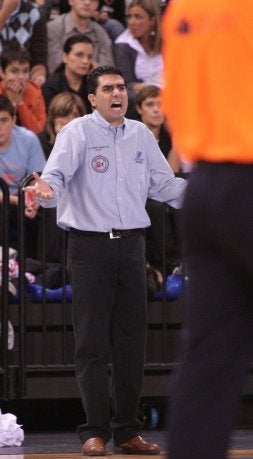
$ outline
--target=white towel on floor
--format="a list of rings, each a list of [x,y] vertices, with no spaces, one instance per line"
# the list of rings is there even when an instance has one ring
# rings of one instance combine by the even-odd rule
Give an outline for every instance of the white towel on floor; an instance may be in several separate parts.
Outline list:
[[[17,424],[17,417],[14,415],[10,413],[2,414],[0,409],[0,447],[7,446],[21,446],[22,443],[24,439],[24,432],[21,426]]]

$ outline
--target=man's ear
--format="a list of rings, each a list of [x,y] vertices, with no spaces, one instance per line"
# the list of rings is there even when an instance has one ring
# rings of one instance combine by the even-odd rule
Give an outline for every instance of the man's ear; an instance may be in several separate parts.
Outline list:
[[[95,104],[96,98],[94,94],[88,94],[88,99],[91,104],[93,108],[96,108],[96,102]]]

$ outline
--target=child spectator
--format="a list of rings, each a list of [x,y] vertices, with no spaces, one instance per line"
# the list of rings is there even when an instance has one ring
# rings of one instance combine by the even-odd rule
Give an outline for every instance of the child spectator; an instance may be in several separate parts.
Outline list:
[[[53,97],[49,105],[47,122],[45,130],[38,135],[40,142],[47,160],[55,143],[56,136],[61,129],[70,121],[73,119],[86,114],[86,108],[81,98],[77,94],[70,92],[62,92]],[[45,248],[45,257],[48,262],[62,262],[62,230],[56,224],[56,208],[49,208],[44,210],[45,216],[44,235],[46,243]],[[42,234],[39,232],[41,240],[42,242]],[[38,247],[42,247],[42,243],[40,243]],[[39,252],[39,257],[42,257]]]
[[[72,92],[63,92],[56,95],[51,99],[48,110],[48,114],[46,126],[44,130],[38,135],[42,147],[47,160],[54,145],[55,140],[56,136],[62,127],[66,124],[73,119],[86,114],[86,109],[84,104],[81,98],[76,94]]]
[[[45,158],[39,141],[34,133],[22,127],[15,125],[16,116],[15,115],[15,109],[12,103],[7,97],[0,95],[0,177],[8,184],[10,195],[10,243],[12,247],[16,248],[17,218],[18,194],[19,187],[24,177],[30,174],[34,171],[41,171],[45,164]],[[26,222],[30,230],[36,229],[36,223],[31,222],[37,214],[37,206],[33,200],[25,209]],[[30,239],[29,244],[29,254],[35,241]],[[0,192],[0,204],[3,199],[2,192]]]
[[[11,43],[3,48],[1,56],[1,64],[0,75],[1,79],[0,84],[0,93],[6,96],[12,103],[16,109],[17,120],[17,124],[38,133],[43,130],[46,120],[46,111],[44,99],[41,90],[30,78],[30,56],[28,51],[17,43]]]

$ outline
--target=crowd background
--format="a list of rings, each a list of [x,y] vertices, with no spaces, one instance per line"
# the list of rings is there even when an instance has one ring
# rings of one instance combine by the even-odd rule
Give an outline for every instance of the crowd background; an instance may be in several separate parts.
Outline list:
[[[164,155],[175,173],[180,173],[185,169],[171,143],[170,133],[161,108],[160,90],[163,86],[162,77],[163,69],[161,19],[168,1],[158,0],[33,0],[0,0],[0,94],[11,102],[15,111],[15,124],[29,132],[32,137],[39,141],[41,148],[34,151],[34,155],[39,157],[43,151],[45,160],[49,157],[57,133],[70,119],[92,112],[87,96],[87,76],[91,70],[100,65],[114,64],[123,69],[126,79],[129,101],[127,116],[145,123],[153,133]],[[152,225],[147,231],[147,267],[152,272],[158,289],[161,283],[162,260],[164,248],[161,232],[161,219],[166,217],[166,275],[171,274],[181,263],[178,223],[178,212],[166,205],[166,210],[163,214],[163,204],[149,200],[147,204],[147,209]],[[12,180],[17,180],[12,172],[20,167],[20,159],[17,145],[11,145],[15,150],[15,164],[10,156],[9,145],[3,144],[0,136],[0,177],[7,179],[10,186]],[[52,243],[47,254],[48,262],[58,260],[59,232],[55,224],[55,211],[47,212],[47,224]],[[37,229],[40,216],[40,208],[28,202],[26,212],[26,218],[32,220],[34,229],[33,238],[36,242],[30,255],[37,259],[40,251],[40,235]],[[28,168],[23,170],[23,177],[32,172]],[[16,230],[10,243],[15,246]]]

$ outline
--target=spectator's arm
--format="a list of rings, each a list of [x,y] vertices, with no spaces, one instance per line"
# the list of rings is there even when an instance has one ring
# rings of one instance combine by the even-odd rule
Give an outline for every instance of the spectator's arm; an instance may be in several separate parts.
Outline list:
[[[41,66],[41,71],[44,76],[46,74],[47,60],[47,22],[45,17],[42,12],[40,19],[35,23],[32,36],[29,48],[29,52],[31,57],[32,72],[34,72],[34,66]]]
[[[49,21],[47,26],[48,48],[48,55],[47,66],[49,75],[51,75],[59,64],[62,62],[62,41],[63,37],[61,35],[62,31],[60,27],[55,27],[54,24],[55,20],[51,21]]]
[[[100,43],[97,55],[95,60],[97,61],[99,65],[114,65],[114,60],[112,48],[112,43],[106,31],[103,30],[101,26],[102,31],[100,31]]]
[[[32,108],[25,104],[25,100],[19,105],[16,108],[21,124],[35,133],[40,133],[44,129],[46,121],[46,109],[44,99],[42,93],[39,91],[36,98],[36,102]]]
[[[2,30],[5,25],[6,22],[10,16],[13,11],[17,8],[19,4],[19,0],[3,0],[2,5],[0,8],[0,30]]]

